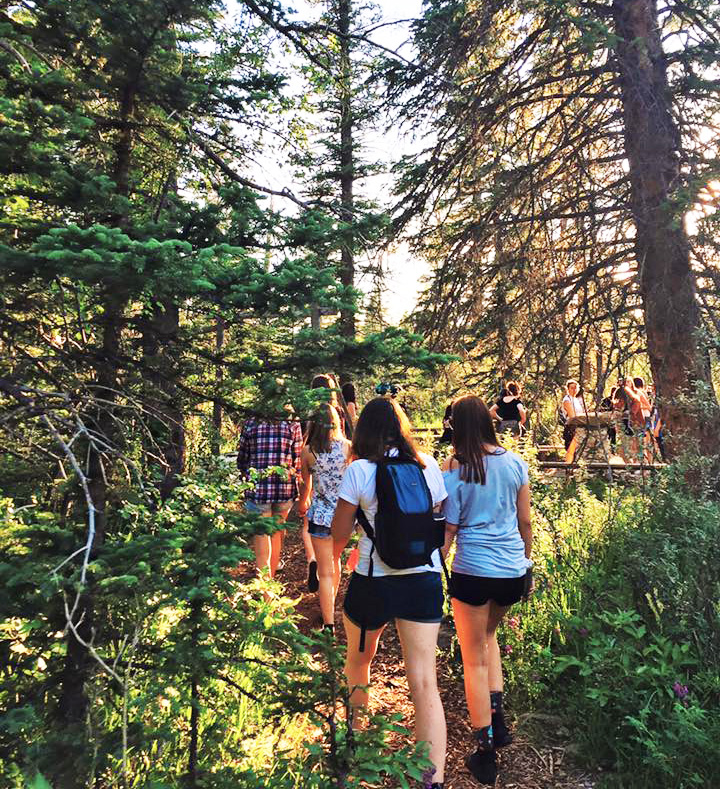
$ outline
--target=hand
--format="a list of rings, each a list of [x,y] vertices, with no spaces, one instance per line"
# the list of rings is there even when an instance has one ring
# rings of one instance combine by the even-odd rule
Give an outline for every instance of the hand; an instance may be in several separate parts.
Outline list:
[[[529,599],[532,595],[535,589],[535,585],[532,568],[528,568],[525,575],[523,598],[525,600]]]
[[[299,517],[306,517],[309,507],[307,503],[298,502],[296,507],[296,511]]]

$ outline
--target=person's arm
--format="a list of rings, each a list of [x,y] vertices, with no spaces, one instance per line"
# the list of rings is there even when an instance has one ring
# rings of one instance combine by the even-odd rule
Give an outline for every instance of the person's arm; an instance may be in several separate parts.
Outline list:
[[[569,420],[575,416],[573,405],[569,397],[563,399],[561,405],[562,409],[566,415]]]
[[[501,421],[499,417],[497,415],[497,408],[498,408],[497,404],[493,404],[493,405],[489,410],[491,417],[495,420]]]
[[[633,389],[628,388],[630,387],[625,387],[624,390],[625,392],[633,401],[638,402],[641,400],[640,395]]]
[[[527,414],[526,410],[522,404],[518,403],[517,407],[520,415],[520,425],[524,425],[527,419]]]
[[[238,442],[237,466],[242,475],[246,474],[249,468],[250,450],[246,425],[243,425]]]
[[[526,559],[531,559],[533,538],[531,520],[530,486],[526,483],[521,486],[518,492],[517,499],[517,506],[518,526],[525,548],[525,555]]]
[[[447,557],[458,530],[458,526],[454,524],[446,523],[445,528],[445,541],[441,550],[443,558],[446,559]]]
[[[352,401],[347,401],[346,406],[347,406],[347,410],[353,422],[355,422],[357,417],[357,412],[356,403]]]
[[[292,438],[291,452],[292,464],[291,475],[293,472],[300,477],[302,471],[303,435],[301,426],[299,422],[291,422]]]
[[[304,517],[307,513],[309,506],[311,496],[313,479],[312,476],[313,457],[309,447],[304,447],[302,451],[301,462],[301,473],[302,479],[297,507],[298,516]]]
[[[333,541],[333,556],[336,561],[340,558],[344,549],[347,545],[353,532],[358,505],[349,502],[339,497],[336,507],[331,526],[331,533]]]

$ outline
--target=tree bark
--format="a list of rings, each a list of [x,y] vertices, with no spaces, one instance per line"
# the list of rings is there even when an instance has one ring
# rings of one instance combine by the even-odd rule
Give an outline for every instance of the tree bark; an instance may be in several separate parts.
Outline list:
[[[353,139],[354,121],[352,104],[353,104],[350,28],[351,18],[351,0],[338,0],[337,11],[337,21],[340,38],[339,44],[340,52],[338,81],[340,110],[340,151],[341,216],[345,227],[341,235],[341,253],[340,282],[345,287],[353,287],[355,279],[354,248],[354,182],[356,178]],[[342,335],[354,339],[356,331],[355,311],[345,308],[340,315],[340,330]]]
[[[219,455],[221,447],[221,435],[223,415],[223,411],[222,404],[216,400],[213,403],[212,424],[213,428],[213,434],[211,444],[211,449],[214,455]],[[225,333],[225,323],[222,317],[218,316],[215,320],[215,351],[218,356],[222,351],[224,343]],[[218,363],[215,368],[215,378],[219,391],[221,387],[223,379],[223,365]]]
[[[178,483],[178,477],[185,469],[185,437],[184,414],[175,382],[177,373],[176,344],[179,328],[179,307],[169,300],[153,304],[151,316],[145,321],[143,333],[144,376],[147,384],[146,391],[147,404],[152,414],[150,418],[151,431],[163,455],[162,478],[159,484],[159,491],[163,502],[168,498]]]
[[[655,0],[613,0],[613,16],[617,38],[616,53],[619,71],[624,119],[624,135],[631,185],[632,209],[636,231],[635,252],[638,264],[640,290],[643,301],[649,356],[663,419],[672,436],[667,448],[673,455],[692,443],[707,454],[715,454],[720,443],[720,426],[717,419],[703,420],[689,407],[695,400],[699,388],[716,403],[709,371],[698,337],[701,321],[696,294],[696,278],[691,267],[689,241],[684,227],[683,206],[674,198],[680,183],[679,153],[680,134],[672,115],[672,101]]]
[[[96,364],[96,384],[95,397],[103,401],[94,408],[93,421],[87,426],[105,442],[112,444],[115,430],[112,408],[116,398],[117,384],[117,360],[119,356],[123,318],[124,300],[108,295],[105,300],[105,308],[102,320],[102,343]],[[58,708],[61,719],[70,725],[83,723],[88,709],[88,699],[85,686],[91,669],[91,661],[85,646],[79,642],[72,631],[68,631],[67,653],[61,681],[62,685]],[[104,542],[107,524],[108,482],[110,471],[104,464],[102,449],[89,446],[88,483],[91,499],[96,509],[95,524],[95,535],[91,556],[96,557]],[[83,593],[74,618],[81,639],[89,643],[93,640],[94,618],[94,596],[90,580],[87,590]]]

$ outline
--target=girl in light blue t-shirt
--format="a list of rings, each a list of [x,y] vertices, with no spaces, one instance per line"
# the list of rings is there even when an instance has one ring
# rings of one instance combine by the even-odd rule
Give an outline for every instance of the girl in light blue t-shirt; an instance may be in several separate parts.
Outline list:
[[[454,401],[452,406],[453,454],[444,465],[447,494],[444,509],[447,524],[444,551],[446,556],[455,538],[457,542],[450,583],[450,594],[463,661],[466,697],[478,750],[466,759],[467,768],[483,783],[494,783],[497,775],[496,748],[509,744],[512,737],[505,724],[502,708],[503,680],[496,628],[511,606],[529,593],[531,584],[530,558],[532,543],[528,466],[520,456],[499,446],[490,411],[480,397],[468,395]]]

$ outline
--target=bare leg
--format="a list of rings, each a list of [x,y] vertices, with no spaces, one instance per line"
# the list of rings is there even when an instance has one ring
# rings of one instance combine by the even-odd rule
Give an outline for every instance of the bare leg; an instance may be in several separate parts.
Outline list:
[[[500,606],[491,600],[487,623],[487,644],[488,666],[488,683],[490,692],[502,691],[504,686],[499,647],[497,641],[497,627],[503,618],[509,610],[511,606]]]
[[[269,569],[272,549],[271,544],[271,535],[263,534],[257,534],[253,536],[253,549],[255,553],[256,561],[256,565],[259,571],[266,568]]]
[[[488,679],[487,625],[490,605],[473,606],[452,598],[452,603],[457,633],[461,648],[466,698],[472,727],[478,730],[491,724],[491,710]]]
[[[280,560],[285,534],[285,529],[274,532],[271,536],[270,573],[272,579],[275,577]]]
[[[347,649],[345,667],[345,675],[351,692],[350,703],[354,713],[367,709],[369,702],[370,668],[371,663],[376,653],[380,637],[384,629],[366,630],[365,648],[363,652],[359,652],[359,646],[361,629],[343,614],[343,620],[347,642]],[[361,722],[357,714],[353,714],[353,728],[358,728]]]
[[[439,630],[439,623],[421,623],[398,619],[396,625],[402,646],[406,673],[415,711],[415,729],[416,741],[429,743],[429,756],[436,769],[433,781],[443,782],[446,753],[446,725],[444,712],[437,685],[436,660],[437,637]]]
[[[333,553],[333,544],[332,539],[311,537],[313,550],[317,563],[317,570],[319,586],[318,595],[323,624],[334,625],[334,609],[335,599]]]
[[[306,516],[303,520],[302,531],[301,531],[306,560],[308,563],[316,559],[313,540],[308,530],[308,520]]]

